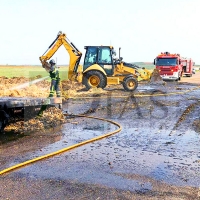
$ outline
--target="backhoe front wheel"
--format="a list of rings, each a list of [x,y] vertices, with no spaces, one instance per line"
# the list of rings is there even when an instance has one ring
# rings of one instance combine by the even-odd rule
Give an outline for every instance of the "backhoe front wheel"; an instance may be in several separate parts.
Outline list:
[[[138,86],[138,82],[135,78],[131,77],[126,77],[128,78],[125,78],[123,82],[123,86],[126,91],[134,91]]]
[[[101,72],[97,71],[93,71],[95,70],[91,71],[90,71],[85,74],[83,79],[83,83],[86,87],[87,90],[89,90],[89,89],[94,87],[101,88],[102,88],[102,89],[106,87],[106,78]]]

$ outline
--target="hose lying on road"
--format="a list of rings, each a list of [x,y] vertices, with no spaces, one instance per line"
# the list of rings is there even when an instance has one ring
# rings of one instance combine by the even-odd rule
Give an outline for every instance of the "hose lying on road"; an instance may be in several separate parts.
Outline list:
[[[95,119],[108,122],[120,127],[116,130],[103,135],[90,139],[76,144],[62,149],[55,152],[38,157],[31,160],[26,161],[13,166],[8,168],[1,171],[0,170],[0,175],[9,172],[13,170],[24,166],[35,162],[43,159],[48,158],[67,151],[72,149],[83,145],[89,143],[105,138],[114,134],[121,131],[121,125],[116,122],[112,121],[107,119],[90,116],[82,115],[72,115],[75,117],[83,117]],[[200,88],[200,86],[198,86],[191,89],[180,92],[175,92],[160,94],[151,94],[144,95],[137,94],[133,96],[137,97],[154,96],[167,96],[181,94],[187,93],[198,89]],[[121,97],[123,98],[128,96],[117,96],[118,98]],[[88,97],[89,98],[96,98],[94,97]],[[67,116],[69,115],[65,114],[63,115]],[[84,98],[88,98],[86,97],[84,97]]]
[[[114,134],[121,131],[122,129],[121,125],[114,121],[102,118],[95,117],[91,116],[81,115],[72,115],[75,117],[83,117],[95,119],[108,122],[117,126],[118,126],[118,129],[116,130],[103,135],[87,140],[84,141],[70,146],[62,149],[55,152],[50,153],[33,159],[20,163],[5,169],[1,171],[0,170],[0,175],[11,171],[24,166],[35,162],[43,159],[48,158],[67,151],[83,145],[89,143],[105,138]],[[69,115],[65,114],[63,115],[67,116]]]

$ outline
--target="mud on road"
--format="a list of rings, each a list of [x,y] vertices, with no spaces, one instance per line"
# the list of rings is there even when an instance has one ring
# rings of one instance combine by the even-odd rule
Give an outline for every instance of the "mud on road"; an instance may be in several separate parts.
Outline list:
[[[192,78],[183,77],[180,82],[168,82],[164,85],[152,84],[140,84],[136,92],[132,93],[124,92],[122,87],[108,87],[104,90],[94,90],[87,92],[82,88],[78,88],[74,94],[63,105],[63,111],[69,114],[84,114],[114,120],[122,125],[122,131],[110,137],[80,147],[70,151],[14,171],[0,177],[0,199],[116,199],[200,199],[200,149],[199,145],[200,139],[199,131],[200,91],[199,85],[200,73],[196,73]],[[116,127],[107,123],[92,119],[80,118],[73,118],[69,115],[66,119],[66,123],[59,127],[49,130],[44,133],[38,133],[28,134],[15,140],[0,145],[0,170],[29,159],[55,151],[74,144],[106,133],[116,129]]]

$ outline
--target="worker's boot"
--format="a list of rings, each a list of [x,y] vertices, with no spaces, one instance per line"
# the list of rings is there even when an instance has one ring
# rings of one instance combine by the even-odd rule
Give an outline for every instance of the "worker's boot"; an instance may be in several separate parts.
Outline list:
[[[42,117],[43,116],[43,112],[46,110],[47,106],[48,105],[42,105],[40,110],[37,115],[37,117]]]
[[[57,91],[56,93],[57,97],[61,97],[61,91]]]

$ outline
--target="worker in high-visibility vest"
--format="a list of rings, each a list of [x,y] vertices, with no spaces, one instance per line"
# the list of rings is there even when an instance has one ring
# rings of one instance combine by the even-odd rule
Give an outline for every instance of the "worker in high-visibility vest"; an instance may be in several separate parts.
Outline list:
[[[56,90],[56,93],[57,97],[61,97],[60,84],[59,69],[56,65],[56,63],[53,58],[49,63],[46,62],[44,67],[49,73],[51,78],[51,82],[50,91],[49,97],[53,97]],[[46,103],[44,106],[43,104],[38,114],[39,118],[40,117],[43,115],[43,111],[46,110],[47,106]]]
[[[55,61],[53,59],[51,60],[50,60],[49,64],[51,65],[50,68],[49,73],[51,78],[51,82],[50,91],[49,97],[53,97],[56,90],[56,93],[57,97],[61,97],[60,84],[59,69],[56,65]]]

